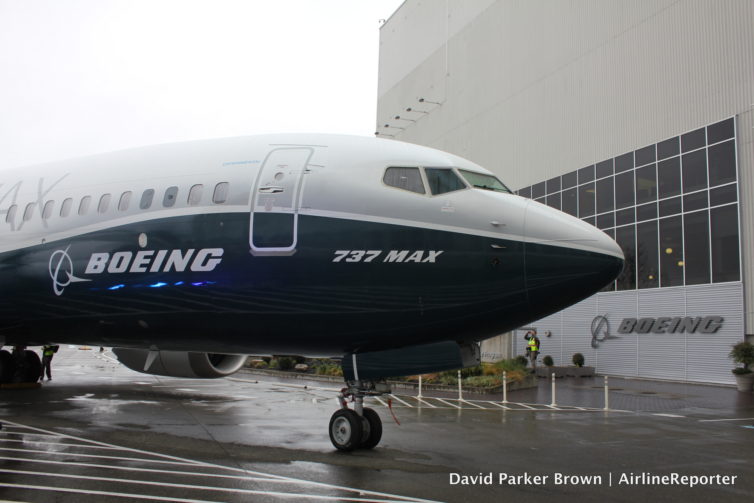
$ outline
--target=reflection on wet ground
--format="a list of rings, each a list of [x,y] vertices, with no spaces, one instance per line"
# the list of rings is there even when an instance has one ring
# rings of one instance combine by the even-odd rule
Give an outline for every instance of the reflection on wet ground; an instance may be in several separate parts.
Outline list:
[[[54,380],[37,390],[2,390],[0,409],[0,499],[33,502],[61,501],[78,503],[125,500],[212,501],[344,500],[349,501],[499,501],[505,497],[521,501],[589,501],[653,499],[700,501],[722,498],[738,500],[754,491],[752,450],[740,448],[754,442],[754,405],[751,398],[727,388],[615,380],[610,400],[611,412],[603,412],[603,391],[598,381],[559,381],[557,406],[552,406],[549,383],[541,383],[538,389],[508,394],[509,403],[503,405],[501,396],[465,396],[461,402],[451,393],[433,393],[420,399],[398,392],[392,404],[400,426],[380,401],[371,402],[384,421],[384,440],[374,451],[335,452],[326,433],[330,415],[336,408],[339,385],[275,379],[244,374],[211,382],[136,374],[98,352],[64,348],[54,359]],[[615,476],[625,473],[737,474],[737,483],[729,486],[654,486],[566,485],[452,484],[453,474],[539,474],[552,476],[556,473]]]

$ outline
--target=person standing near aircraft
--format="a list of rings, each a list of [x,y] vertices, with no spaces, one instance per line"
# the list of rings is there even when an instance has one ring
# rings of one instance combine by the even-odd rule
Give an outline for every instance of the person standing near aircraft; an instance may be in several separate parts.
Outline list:
[[[43,347],[42,370],[39,379],[41,381],[44,379],[45,371],[49,382],[51,379],[51,362],[55,353],[56,353],[60,346],[46,345]]]
[[[540,351],[540,341],[537,335],[537,329],[533,329],[528,331],[524,338],[528,340],[526,351],[531,363],[533,369],[536,369],[536,360]]]

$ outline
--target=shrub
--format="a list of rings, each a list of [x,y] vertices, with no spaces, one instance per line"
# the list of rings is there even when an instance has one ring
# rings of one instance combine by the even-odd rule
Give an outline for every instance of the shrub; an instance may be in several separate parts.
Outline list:
[[[583,367],[585,360],[583,354],[579,353],[575,353],[572,357],[572,363],[578,367]]]
[[[463,383],[465,386],[480,387],[493,387],[498,386],[502,384],[502,379],[495,376],[482,375],[480,376],[472,376],[464,380]]]
[[[447,371],[440,374],[439,379],[439,383],[445,385],[456,385],[458,382],[457,377],[457,373],[454,371]]]
[[[339,364],[329,361],[318,361],[313,364],[313,369],[315,373],[319,375],[334,376],[342,376],[343,374],[341,366]]]
[[[527,366],[529,361],[526,357],[522,355],[518,355],[513,359],[520,363],[523,367],[526,367]]]
[[[277,356],[272,359],[269,364],[269,368],[276,368],[285,371],[290,370],[294,367],[295,363],[295,359],[293,357],[285,356]]]
[[[732,370],[733,374],[738,375],[747,375],[752,373],[753,371],[752,370],[745,367],[737,367]]]
[[[545,366],[550,367],[554,365],[554,363],[553,358],[549,355],[547,355],[543,357],[543,360],[542,360]]]
[[[754,344],[744,341],[734,344],[728,356],[735,361],[734,362],[742,364],[744,369],[748,369],[750,365],[754,364]]]
[[[465,378],[473,376],[483,376],[483,367],[480,365],[476,365],[478,366],[469,367],[461,369],[461,378]]]

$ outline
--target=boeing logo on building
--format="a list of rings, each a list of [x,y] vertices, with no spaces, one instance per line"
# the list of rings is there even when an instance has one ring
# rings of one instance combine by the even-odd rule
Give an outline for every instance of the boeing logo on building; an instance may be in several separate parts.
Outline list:
[[[724,323],[724,318],[720,316],[688,317],[624,318],[619,326],[618,333],[623,334],[662,334],[695,333],[710,334],[717,333]],[[607,315],[594,317],[591,324],[592,340],[591,344],[593,348],[599,347],[599,343],[609,339],[614,339],[620,337],[610,335],[610,327]]]
[[[591,327],[592,338],[591,345],[594,348],[598,348],[600,343],[609,339],[615,339],[619,337],[610,335],[610,327],[607,315],[601,315],[596,317],[592,320]]]
[[[77,277],[73,275],[73,263],[68,253],[70,245],[64,250],[57,250],[51,255],[48,266],[49,274],[52,280],[54,293],[58,296],[62,295],[66,287],[72,283],[79,282],[87,282],[92,280]]]

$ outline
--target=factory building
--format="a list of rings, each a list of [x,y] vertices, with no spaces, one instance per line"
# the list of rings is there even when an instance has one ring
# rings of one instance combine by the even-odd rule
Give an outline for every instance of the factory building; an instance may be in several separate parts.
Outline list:
[[[700,0],[572,1],[477,0],[472,2],[407,0],[381,28],[377,123],[377,136],[430,146],[461,155],[493,171],[519,195],[559,209],[596,226],[615,239],[624,251],[627,263],[621,276],[603,291],[563,311],[530,324],[539,330],[543,354],[550,354],[557,364],[569,364],[573,353],[579,352],[602,374],[711,383],[732,383],[730,347],[754,332],[754,272],[752,268],[754,200],[754,3],[748,0],[704,1]],[[523,332],[517,331],[487,345],[497,357],[524,352]]]

